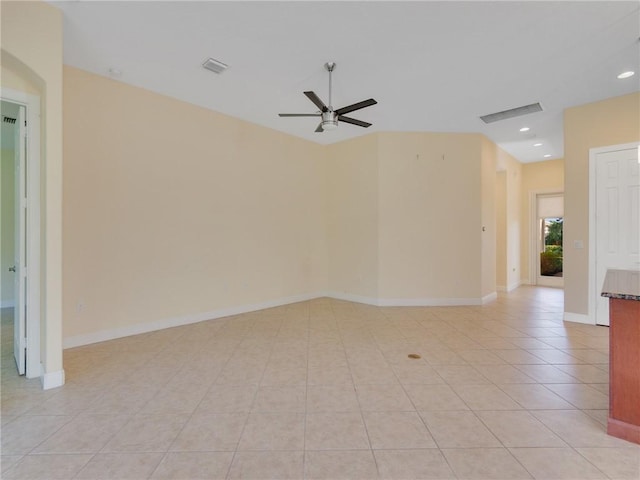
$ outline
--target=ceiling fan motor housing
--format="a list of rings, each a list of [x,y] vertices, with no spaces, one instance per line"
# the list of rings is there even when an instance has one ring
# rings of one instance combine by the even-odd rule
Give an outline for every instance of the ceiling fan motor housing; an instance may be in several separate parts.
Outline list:
[[[322,126],[324,130],[329,130],[336,129],[338,125],[338,118],[337,114],[333,111],[329,111],[325,112],[322,112]]]

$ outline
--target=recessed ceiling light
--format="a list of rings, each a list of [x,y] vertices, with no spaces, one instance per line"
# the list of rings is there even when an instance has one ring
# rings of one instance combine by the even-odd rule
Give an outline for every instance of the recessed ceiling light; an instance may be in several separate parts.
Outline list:
[[[622,73],[621,73],[616,77],[619,79],[625,79],[630,77],[634,75],[636,73],[633,71],[627,71]]]
[[[545,153],[544,158],[548,158],[552,156],[551,154],[546,154]]]
[[[526,132],[530,130],[530,128],[528,127],[523,127],[518,131],[522,132]]]
[[[538,147],[544,145],[541,143],[537,143],[533,144],[534,147]]]

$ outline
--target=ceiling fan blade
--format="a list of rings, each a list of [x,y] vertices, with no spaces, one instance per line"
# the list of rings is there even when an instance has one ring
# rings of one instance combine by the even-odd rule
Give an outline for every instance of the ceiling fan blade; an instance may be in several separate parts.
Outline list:
[[[324,130],[322,126],[322,121],[315,130],[316,133],[320,133],[324,132]]]
[[[322,115],[320,113],[314,114],[303,114],[285,113],[279,113],[281,114],[277,114],[281,117],[317,117]]]
[[[335,114],[341,115],[347,113],[377,104],[377,101],[372,98],[335,110]]]
[[[323,112],[327,112],[328,108],[313,91],[305,91],[304,93],[319,109]]]
[[[338,121],[348,123],[362,127],[367,128],[373,124],[344,116],[338,116]]]

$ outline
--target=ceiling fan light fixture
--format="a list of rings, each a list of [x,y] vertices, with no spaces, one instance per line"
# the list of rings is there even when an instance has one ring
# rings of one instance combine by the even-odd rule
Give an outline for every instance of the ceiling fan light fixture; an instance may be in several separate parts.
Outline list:
[[[338,122],[336,121],[323,121],[322,123],[322,127],[324,131],[336,130],[338,127]]]

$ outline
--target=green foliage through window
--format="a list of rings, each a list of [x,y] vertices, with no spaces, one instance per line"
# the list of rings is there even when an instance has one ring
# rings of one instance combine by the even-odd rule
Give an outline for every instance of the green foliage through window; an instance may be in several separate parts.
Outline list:
[[[547,229],[545,239],[545,245],[557,245],[562,246],[563,242],[563,218],[559,218],[549,221],[547,224]]]
[[[563,269],[563,218],[558,218],[554,219],[545,219],[545,250],[540,255],[540,271],[542,276],[556,276],[562,273]]]

